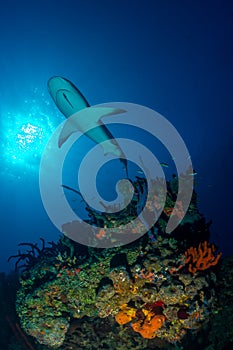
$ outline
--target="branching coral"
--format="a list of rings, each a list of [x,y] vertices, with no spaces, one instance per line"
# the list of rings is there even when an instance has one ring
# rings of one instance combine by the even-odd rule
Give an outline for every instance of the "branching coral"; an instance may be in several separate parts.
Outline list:
[[[40,238],[43,247],[39,248],[37,243],[34,244],[30,243],[21,243],[17,245],[27,247],[31,248],[27,250],[26,253],[23,253],[19,250],[17,255],[13,255],[8,258],[8,262],[12,259],[18,258],[17,259],[15,265],[15,271],[16,271],[20,269],[24,270],[28,270],[34,266],[40,261],[42,257],[48,258],[54,256],[59,251],[58,249],[58,245],[53,242],[48,242],[49,245],[50,243],[50,247],[45,247],[45,242],[43,238]],[[22,261],[26,262],[23,265],[19,266],[19,263]]]
[[[185,253],[186,259],[184,264],[188,265],[188,269],[190,273],[194,274],[198,271],[205,270],[212,266],[214,266],[218,263],[220,258],[222,254],[221,251],[219,254],[215,255],[216,248],[213,244],[211,245],[206,241],[204,242],[199,244],[198,248],[194,247],[190,247]]]

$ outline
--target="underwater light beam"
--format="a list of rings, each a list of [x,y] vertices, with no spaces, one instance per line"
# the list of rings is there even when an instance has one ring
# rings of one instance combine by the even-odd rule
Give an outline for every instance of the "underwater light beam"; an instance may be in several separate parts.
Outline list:
[[[2,158],[5,164],[4,169],[1,173],[3,174],[7,171],[14,175],[15,168],[8,166],[19,166],[23,171],[35,169],[36,170],[39,164],[40,157],[48,139],[55,128],[55,126],[48,116],[49,112],[45,114],[42,110],[43,107],[34,100],[29,100],[30,104],[27,101],[27,105],[24,108],[20,107],[21,111],[13,112],[15,111],[5,111],[1,112],[2,116],[1,115],[2,126],[5,131],[0,141],[0,145],[3,151],[2,154]]]

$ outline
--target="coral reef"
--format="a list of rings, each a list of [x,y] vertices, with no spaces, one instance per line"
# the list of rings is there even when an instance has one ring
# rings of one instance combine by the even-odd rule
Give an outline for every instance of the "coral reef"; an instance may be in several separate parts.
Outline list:
[[[108,249],[84,248],[62,236],[53,251],[48,254],[39,253],[35,260],[27,260],[20,278],[20,287],[17,294],[16,308],[23,330],[37,340],[39,344],[48,348],[73,349],[96,349],[91,342],[90,334],[98,333],[101,325],[109,334],[109,340],[103,339],[103,332],[97,337],[99,342],[97,349],[145,349],[179,343],[190,331],[197,331],[210,319],[213,309],[217,308],[216,284],[217,279],[215,271],[220,260],[220,254],[215,255],[214,247],[208,243],[200,243],[209,238],[208,225],[197,209],[195,192],[186,217],[182,221],[179,227],[171,234],[167,234],[164,228],[174,205],[177,180],[175,176],[171,183],[168,183],[168,194],[164,209],[158,222],[143,236],[133,243],[120,247]],[[89,209],[89,221],[96,224],[101,222],[103,228],[114,224],[114,213],[110,218]],[[130,204],[120,218],[123,223],[137,213]],[[147,189],[143,179],[138,178],[133,187],[142,194]],[[152,194],[158,198],[157,204],[160,210],[159,189]],[[181,204],[173,215],[181,216],[182,208]],[[14,257],[24,261],[24,252]],[[197,226],[199,234],[195,235]],[[24,243],[25,246],[36,247]],[[105,239],[100,236],[95,239]]]

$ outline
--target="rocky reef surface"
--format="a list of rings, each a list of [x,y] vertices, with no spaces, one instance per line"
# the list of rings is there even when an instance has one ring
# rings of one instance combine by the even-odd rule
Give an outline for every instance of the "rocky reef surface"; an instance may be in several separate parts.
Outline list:
[[[209,243],[209,224],[199,212],[197,206],[196,194],[194,193],[188,211],[178,227],[170,235],[164,231],[170,215],[182,215],[182,206],[176,214],[172,210],[176,196],[178,179],[174,178],[168,185],[168,195],[160,218],[148,232],[134,242],[124,246],[106,249],[100,249],[81,246],[65,236],[60,237],[58,243],[50,242],[47,247],[43,239],[40,248],[37,244],[27,243],[20,244],[28,249],[26,253],[20,252],[11,258],[17,259],[16,264],[17,269],[21,268],[20,287],[17,293],[16,308],[22,329],[45,349],[142,349],[175,346],[190,332],[198,332],[209,320],[218,307],[216,270],[221,260],[221,253],[217,252],[215,245]],[[90,222],[94,224],[102,220],[103,228],[116,221],[89,209]],[[137,214],[130,205],[121,216],[121,223]],[[133,187],[140,188],[141,194],[147,189],[142,179],[138,178]],[[157,196],[159,204],[159,194],[155,191],[153,196]]]

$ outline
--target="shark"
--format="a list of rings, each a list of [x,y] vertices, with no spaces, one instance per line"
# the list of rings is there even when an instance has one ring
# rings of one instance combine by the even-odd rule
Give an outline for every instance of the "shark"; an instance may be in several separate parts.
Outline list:
[[[128,170],[126,158],[122,150],[112,134],[101,119],[106,116],[118,114],[127,112],[126,110],[118,108],[104,107],[99,106],[91,107],[87,100],[78,88],[69,80],[63,77],[58,76],[54,76],[49,79],[47,84],[49,92],[53,100],[60,111],[67,119],[60,133],[58,141],[58,147],[61,148],[63,144],[67,141],[72,134],[78,131],[84,134],[102,147],[105,155],[110,153],[116,156],[123,164],[126,171],[127,179],[128,177]],[[83,113],[78,113],[81,109]]]

